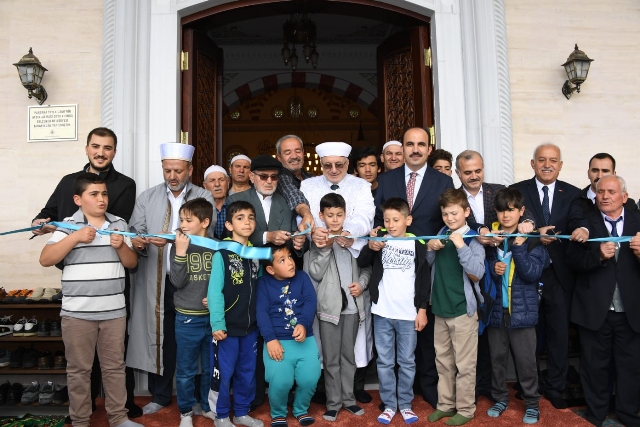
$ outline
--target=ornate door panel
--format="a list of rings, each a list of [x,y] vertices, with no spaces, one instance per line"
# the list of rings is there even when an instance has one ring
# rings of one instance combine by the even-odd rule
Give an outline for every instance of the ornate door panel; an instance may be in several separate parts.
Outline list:
[[[204,171],[211,165],[218,164],[221,157],[222,87],[223,59],[223,51],[203,34],[190,28],[183,28],[183,52],[188,53],[187,69],[182,72],[182,130],[187,133],[187,143],[197,147],[194,154],[192,182],[198,185],[202,184]]]
[[[400,140],[404,131],[410,127],[419,127],[428,128],[433,125],[433,97],[429,47],[429,26],[420,26],[393,35],[379,46],[377,50],[378,72],[378,91],[380,126],[380,145],[390,140]]]

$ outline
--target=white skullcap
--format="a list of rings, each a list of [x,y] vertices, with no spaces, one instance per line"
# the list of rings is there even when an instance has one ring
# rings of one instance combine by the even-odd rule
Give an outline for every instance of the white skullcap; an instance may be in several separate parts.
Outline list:
[[[351,151],[352,147],[344,142],[327,142],[319,144],[315,147],[317,155],[321,158],[327,156],[337,156],[348,157]]]
[[[161,160],[183,160],[188,162],[192,161],[193,154],[195,150],[195,147],[191,145],[179,143],[162,143],[160,147]]]
[[[228,177],[227,171],[222,167],[217,165],[213,165],[206,169],[206,170],[204,174],[204,177],[205,181],[207,177],[210,173],[214,172],[218,172],[223,174]]]
[[[393,145],[397,145],[401,147],[402,147],[402,143],[398,141],[394,140],[392,140],[387,142],[383,145],[382,150],[384,151],[388,146]]]
[[[244,155],[235,155],[231,160],[229,164],[229,166],[233,165],[234,162],[238,160],[245,160],[251,163],[251,159],[248,156]]]

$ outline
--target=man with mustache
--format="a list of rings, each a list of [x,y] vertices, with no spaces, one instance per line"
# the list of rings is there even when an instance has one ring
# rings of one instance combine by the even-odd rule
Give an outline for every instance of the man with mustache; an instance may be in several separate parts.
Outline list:
[[[109,197],[107,211],[129,222],[135,203],[136,185],[134,180],[116,171],[112,163],[116,154],[117,136],[112,130],[102,127],[98,127],[89,132],[85,149],[89,162],[81,171],[70,174],[62,178],[43,209],[32,221],[32,227],[52,221],[61,221],[77,212],[78,208],[74,202],[74,181],[77,176],[86,172],[94,173],[102,177],[106,184]],[[127,409],[129,418],[135,418],[142,415],[142,411],[134,402],[135,377],[132,368],[126,368]],[[99,362],[96,356],[91,377],[91,386],[92,402],[99,396],[100,390],[101,374]],[[48,225],[33,231],[33,235],[41,235],[55,231],[56,227]],[[129,295],[130,281],[127,273],[125,284],[125,294],[127,310],[129,312]]]
[[[249,177],[250,173],[251,162],[250,158],[245,155],[235,155],[230,162],[229,167],[231,178],[231,187],[229,190],[229,195],[244,191],[250,188],[250,181]]]
[[[308,222],[313,229],[315,225],[310,209],[308,201],[300,190],[302,180],[313,177],[303,169],[305,157],[304,147],[302,139],[295,135],[285,135],[276,142],[276,156],[283,166],[277,188],[278,193],[284,197],[290,209],[295,211],[302,219],[299,226],[299,230],[305,230]]]
[[[227,194],[229,187],[229,177],[225,169],[220,166],[212,165],[205,171],[204,176],[203,187],[211,192],[213,198],[215,203],[216,217],[217,219],[214,231],[214,237],[222,240],[225,228],[224,224],[226,220]]]
[[[382,152],[380,156],[381,160],[384,165],[384,171],[389,171],[397,168],[403,165],[404,159],[402,144],[401,142],[393,140],[387,142],[383,145]]]
[[[554,237],[540,239],[547,249],[548,257],[542,276],[543,289],[538,327],[538,331],[544,330],[546,337],[548,375],[545,384],[544,394],[556,409],[566,408],[567,404],[563,397],[565,389],[568,367],[569,318],[575,280],[575,275],[566,262],[567,249],[570,245]],[[571,234],[571,240],[585,241],[589,238],[587,228],[577,228],[573,230],[569,223],[585,224],[584,216],[574,201],[580,196],[580,190],[572,185],[557,179],[563,164],[560,148],[553,144],[542,144],[534,150],[531,166],[535,174],[533,178],[511,185],[523,194],[527,210],[531,212],[541,234]]]
[[[169,278],[170,268],[170,246],[165,239],[154,237],[137,237],[132,239],[132,244],[139,256],[138,266],[132,273],[130,336],[127,358],[127,366],[148,372],[148,389],[152,396],[152,401],[143,408],[143,414],[151,414],[170,404],[171,400],[176,362],[175,317],[174,294],[176,289]],[[129,226],[132,232],[142,234],[159,233],[163,234],[172,233],[179,227],[179,209],[186,201],[201,197],[214,204],[212,193],[189,182],[193,168],[191,162],[195,148],[189,145],[176,143],[160,144],[160,150],[164,182],[145,191],[137,198]],[[210,238],[216,226],[215,215],[208,230]]]

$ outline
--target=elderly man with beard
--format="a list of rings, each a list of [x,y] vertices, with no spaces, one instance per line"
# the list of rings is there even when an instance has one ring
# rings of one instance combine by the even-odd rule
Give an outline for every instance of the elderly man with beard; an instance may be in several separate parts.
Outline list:
[[[130,325],[130,337],[127,358],[127,366],[148,372],[148,389],[152,396],[152,401],[143,408],[143,414],[151,414],[170,404],[176,363],[175,314],[173,295],[176,289],[169,279],[169,261],[170,247],[165,239],[152,237],[137,237],[132,239],[132,245],[139,255],[138,267],[131,273],[132,287],[131,297],[132,303]],[[198,198],[204,198],[214,204],[211,192],[189,183],[193,168],[191,162],[194,150],[193,146],[176,143],[165,143],[160,146],[164,182],[143,192],[137,199],[130,223],[131,232],[142,234],[171,233],[179,227],[179,209],[186,201]],[[217,217],[213,217],[209,229],[209,237],[213,237]]]
[[[210,191],[215,202],[214,206],[216,211],[216,225],[214,231],[214,237],[222,240],[225,228],[224,224],[226,220],[227,194],[229,187],[229,177],[225,169],[220,166],[212,165],[205,171],[204,176],[203,186],[206,190]]]

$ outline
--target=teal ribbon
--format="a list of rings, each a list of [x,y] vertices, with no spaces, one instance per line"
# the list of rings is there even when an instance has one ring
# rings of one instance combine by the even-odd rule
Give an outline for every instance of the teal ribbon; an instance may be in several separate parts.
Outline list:
[[[5,232],[0,232],[0,236],[2,235],[6,235],[18,233],[22,232],[31,231],[42,228],[44,224],[36,226],[34,226]]]
[[[350,236],[336,235],[329,235],[328,238],[342,237],[356,239],[362,239],[374,241],[401,240],[427,240],[436,239],[440,240],[447,239],[451,236],[447,235],[419,236],[391,237]],[[540,238],[547,238],[570,239],[571,235],[551,235],[529,234],[505,234],[489,233],[482,236],[478,235],[468,236],[463,236],[464,239],[468,239],[478,237],[517,237]],[[615,242],[619,243],[624,242],[628,242],[635,236],[624,236],[616,237],[611,236],[607,237],[588,239],[587,242]]]
[[[222,241],[217,241],[206,237],[191,235],[186,235],[190,238],[190,242],[195,245],[216,251],[223,249],[235,253],[243,258],[252,259],[263,259],[270,260],[272,257],[271,248],[267,247],[259,247],[245,246],[237,242],[228,240]],[[140,237],[152,237],[165,239],[171,241],[175,240],[175,234],[138,234],[129,232],[110,230],[96,230],[98,234],[108,235],[115,234],[126,236],[131,238]],[[48,225],[53,225],[57,227],[77,231],[84,227],[79,225],[63,222],[52,222]]]

